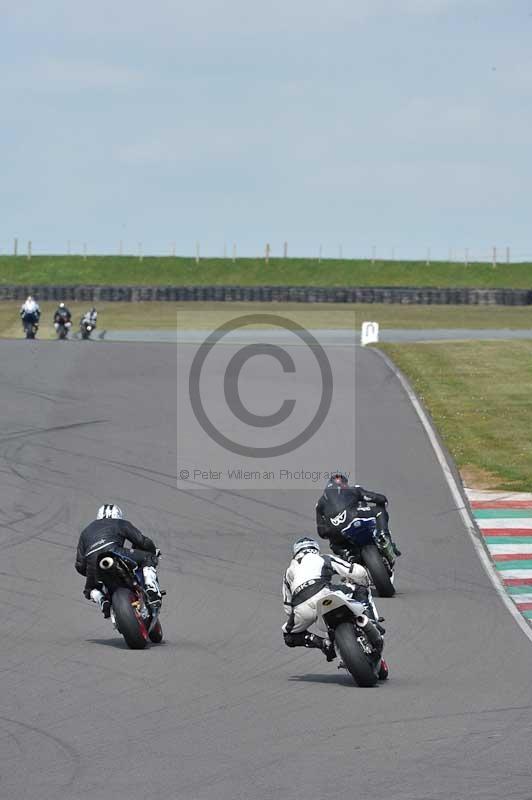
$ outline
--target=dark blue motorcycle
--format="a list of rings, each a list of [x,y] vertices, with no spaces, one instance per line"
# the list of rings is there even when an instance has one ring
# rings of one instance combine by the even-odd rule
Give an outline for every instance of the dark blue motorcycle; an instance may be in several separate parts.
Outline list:
[[[25,335],[26,339],[35,339],[38,330],[39,324],[39,316],[37,313],[27,312],[21,316],[23,328]]]
[[[344,509],[335,520],[339,521],[338,528],[346,543],[346,547],[352,555],[353,559],[366,567],[370,574],[378,595],[382,597],[391,597],[395,594],[394,579],[394,565],[395,561],[393,549],[390,541],[384,532],[378,530],[375,516],[371,516],[371,511],[367,508],[362,509]]]

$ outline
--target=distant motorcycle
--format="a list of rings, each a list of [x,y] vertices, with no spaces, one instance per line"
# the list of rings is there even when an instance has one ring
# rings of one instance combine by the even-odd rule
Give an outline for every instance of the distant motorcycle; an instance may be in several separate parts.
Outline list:
[[[144,649],[149,639],[152,643],[160,643],[163,638],[162,626],[159,619],[160,607],[149,604],[145,590],[142,568],[132,559],[111,550],[102,555],[99,561],[99,573],[104,583],[107,594],[111,602],[111,620],[115,629],[122,635],[129,649]]]
[[[88,340],[91,334],[95,327],[88,319],[82,318],[80,322],[80,328],[81,338],[84,340]]]
[[[25,313],[22,318],[22,324],[26,339],[35,339],[38,328],[39,317],[33,313]]]
[[[363,604],[353,599],[340,590],[336,590],[317,600],[318,627],[327,629],[329,639],[333,642],[341,657],[343,666],[348,670],[357,685],[363,687],[373,687],[379,680],[385,680],[388,676],[388,667],[382,659],[383,641],[381,634],[376,624],[366,616]]]

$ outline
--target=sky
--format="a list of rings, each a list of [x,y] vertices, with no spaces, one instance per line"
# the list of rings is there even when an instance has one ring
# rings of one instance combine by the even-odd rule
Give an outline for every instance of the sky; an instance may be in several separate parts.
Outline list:
[[[513,260],[532,258],[532,151],[532,0],[268,0],[197,0],[191,1],[80,0],[0,0],[0,253],[12,252],[14,236],[22,250],[30,239],[34,253],[80,252],[85,244],[89,253],[133,252],[192,255],[198,242],[202,256],[221,256],[236,247],[237,255],[258,256],[269,242],[273,256],[282,255],[285,241],[290,256],[348,257],[425,258],[429,247],[432,258],[487,257],[495,245],[501,254],[508,246]]]

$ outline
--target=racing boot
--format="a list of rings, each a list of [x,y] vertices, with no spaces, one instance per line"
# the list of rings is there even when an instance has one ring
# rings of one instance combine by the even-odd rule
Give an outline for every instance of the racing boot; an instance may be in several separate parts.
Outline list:
[[[328,639],[316,635],[312,633],[307,633],[305,636],[305,647],[321,649],[329,663],[336,658],[336,652],[333,643]]]
[[[400,557],[402,554],[401,550],[399,549],[397,545],[393,540],[389,528],[386,528],[384,532],[388,538],[392,549],[396,557]]]
[[[95,603],[99,604],[104,617],[106,619],[110,617],[110,611],[111,605],[109,599],[98,589],[93,589],[90,593],[91,598]]]
[[[146,593],[149,605],[160,606],[162,603],[162,596],[158,582],[156,570],[153,566],[145,566],[143,569],[143,574]]]

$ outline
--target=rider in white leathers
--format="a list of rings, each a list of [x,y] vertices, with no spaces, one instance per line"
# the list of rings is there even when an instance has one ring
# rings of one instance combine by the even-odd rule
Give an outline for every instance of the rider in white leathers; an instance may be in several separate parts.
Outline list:
[[[31,295],[30,295],[22,305],[19,312],[21,317],[24,317],[25,314],[34,314],[38,319],[40,316],[40,308],[38,304]]]
[[[305,536],[293,544],[293,558],[285,574],[283,584],[283,605],[289,620],[282,626],[285,644],[290,647],[302,646],[321,649],[330,662],[336,655],[333,644],[327,639],[308,632],[308,628],[317,621],[316,605],[318,600],[331,591],[331,581],[334,574],[354,585],[349,591],[353,591],[354,598],[366,605],[368,615],[377,621],[378,616],[369,591],[369,576],[365,568],[356,563],[349,563],[333,555],[321,555],[319,543]]]
[[[81,318],[82,325],[86,320],[86,322],[96,328],[98,314],[94,306],[91,309],[84,314]]]

